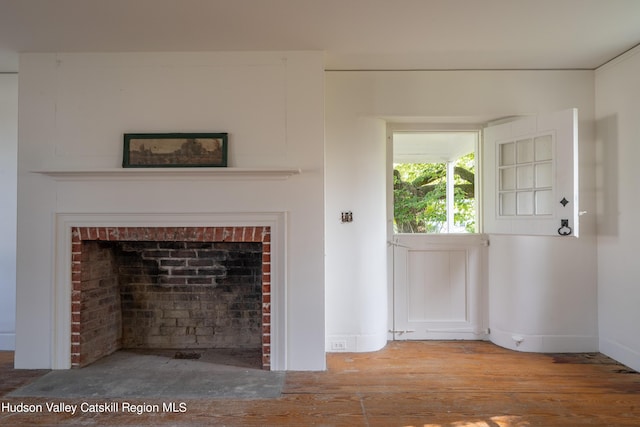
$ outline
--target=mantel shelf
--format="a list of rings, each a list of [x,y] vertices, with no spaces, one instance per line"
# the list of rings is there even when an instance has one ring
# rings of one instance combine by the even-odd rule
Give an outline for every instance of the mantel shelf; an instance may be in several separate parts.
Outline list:
[[[36,170],[31,172],[48,176],[60,181],[85,180],[134,180],[181,179],[286,179],[293,175],[301,174],[302,170],[293,168],[238,168],[234,167],[212,168],[197,168],[125,168],[78,170]]]

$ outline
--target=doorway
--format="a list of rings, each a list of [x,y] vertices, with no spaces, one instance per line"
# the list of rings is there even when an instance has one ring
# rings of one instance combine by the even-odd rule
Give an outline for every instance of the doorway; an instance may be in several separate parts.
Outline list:
[[[401,128],[390,126],[388,133],[390,159],[388,172],[390,176],[389,236],[391,265],[390,314],[390,338],[396,340],[452,339],[483,339],[486,335],[484,277],[485,273],[487,240],[479,231],[477,163],[481,130],[472,128],[459,130],[425,130],[417,128]]]

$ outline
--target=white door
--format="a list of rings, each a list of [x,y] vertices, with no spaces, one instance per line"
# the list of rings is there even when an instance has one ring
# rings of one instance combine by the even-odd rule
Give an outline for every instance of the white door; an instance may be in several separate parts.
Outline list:
[[[479,133],[477,129],[414,132],[394,129],[391,136],[394,177],[393,221],[394,231],[390,237],[393,277],[391,331],[394,340],[453,339],[481,339],[485,334],[484,309],[485,304],[484,279],[486,239],[477,232],[477,213],[475,207],[477,198],[476,155],[478,148]]]
[[[393,338],[397,340],[454,339],[483,339],[485,332],[484,310],[486,295],[484,291],[484,282],[486,258],[486,239],[481,234],[452,235],[396,234],[393,239],[394,273],[394,298]]]
[[[577,110],[570,110],[520,119],[485,128],[481,164],[477,169],[482,170],[483,184],[482,204],[479,208],[483,215],[483,232],[491,234],[543,235],[565,237],[577,237],[579,233],[577,134]],[[391,331],[393,339],[482,339],[487,331],[486,312],[487,308],[486,281],[488,236],[480,234],[460,234],[394,233],[390,239],[393,270]],[[445,147],[439,146],[440,155],[447,154]]]
[[[566,236],[579,237],[578,158],[577,109],[569,110],[529,117],[485,128],[483,158],[484,198],[483,207],[485,232],[491,234]]]

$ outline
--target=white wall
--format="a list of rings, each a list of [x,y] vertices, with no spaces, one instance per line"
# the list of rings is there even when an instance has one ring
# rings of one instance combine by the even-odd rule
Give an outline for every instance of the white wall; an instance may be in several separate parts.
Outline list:
[[[326,298],[327,350],[331,351],[336,343],[344,343],[346,351],[374,351],[383,347],[387,341],[386,246],[385,140],[386,129],[384,121],[371,115],[360,113],[369,109],[366,86],[359,86],[359,80],[342,80],[343,73],[328,72],[326,79],[326,199],[325,203],[326,253]],[[341,214],[345,210],[353,213],[353,222],[341,223]]]
[[[363,335],[376,337],[375,344],[379,345],[387,330],[386,218],[385,213],[385,144],[384,121],[477,122],[480,117],[486,119],[553,111],[576,107],[580,110],[580,163],[581,209],[591,212],[581,220],[581,237],[577,239],[491,236],[489,276],[491,338],[504,346],[515,348],[511,335],[518,334],[526,338],[520,350],[570,351],[597,350],[596,261],[595,228],[594,73],[589,71],[399,71],[345,72],[326,72],[326,190],[327,237],[326,241],[327,349],[331,349],[331,341],[347,338],[349,349],[359,350],[358,341]],[[339,211],[347,209],[354,212],[354,224],[339,224]]]
[[[0,74],[0,191],[1,197],[0,204],[0,256],[0,350],[13,350],[15,345],[15,313],[16,277],[16,210],[17,170],[18,82],[17,74]]]
[[[18,268],[16,366],[23,368],[50,368],[52,361],[52,341],[57,332],[51,327],[55,270],[55,213],[93,213],[129,214],[144,213],[182,213],[287,212],[286,302],[286,367],[291,370],[324,370],[324,235],[323,202],[324,89],[322,52],[244,53],[88,54],[26,54],[21,56],[18,161]],[[129,132],[191,132],[229,132],[229,166],[244,168],[284,167],[302,169],[302,173],[283,180],[160,179],[61,181],[31,171],[118,168],[122,160],[122,134]]]
[[[640,334],[638,328],[640,324],[640,264],[636,260],[640,230],[638,226],[638,213],[640,209],[638,164],[640,150],[640,48],[636,48],[596,71],[595,85],[596,89],[597,147],[598,223],[598,296],[600,351],[618,360],[636,370],[640,371]]]

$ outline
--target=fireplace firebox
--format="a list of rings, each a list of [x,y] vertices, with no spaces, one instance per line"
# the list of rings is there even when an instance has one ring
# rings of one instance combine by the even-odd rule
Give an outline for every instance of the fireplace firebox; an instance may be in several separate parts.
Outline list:
[[[83,367],[121,348],[170,349],[198,349],[211,348],[262,349],[262,369],[270,369],[271,304],[271,231],[269,226],[242,227],[72,227],[71,367]]]

